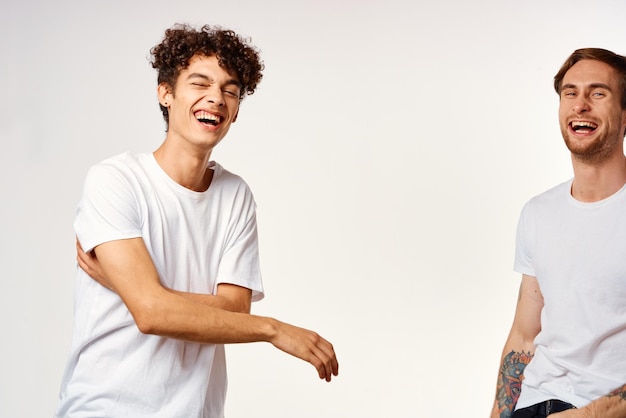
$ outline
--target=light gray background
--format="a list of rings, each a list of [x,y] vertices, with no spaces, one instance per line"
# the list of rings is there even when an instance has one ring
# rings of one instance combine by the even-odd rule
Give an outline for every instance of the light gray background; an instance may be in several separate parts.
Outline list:
[[[557,96],[552,90],[552,77],[566,57],[577,47],[600,46],[625,54],[624,1],[450,1],[367,0],[267,1],[60,1],[2,0],[0,12],[0,154],[2,207],[0,305],[1,328],[0,417],[51,417],[71,337],[75,261],[72,219],[85,173],[90,165],[122,151],[153,151],[164,138],[164,126],[157,106],[155,73],[147,61],[149,49],[161,40],[164,29],[176,22],[221,24],[253,39],[266,63],[265,77],[256,94],[244,100],[237,123],[213,157],[248,181],[257,198],[263,268],[267,297],[252,310],[317,330],[335,344],[341,366],[340,376],[329,384],[317,380],[313,367],[261,343],[228,347],[230,382],[227,417],[416,417],[487,416],[492,401],[500,352],[512,318],[519,279],[511,270],[517,217],[526,199],[571,176],[569,160],[557,127]]]

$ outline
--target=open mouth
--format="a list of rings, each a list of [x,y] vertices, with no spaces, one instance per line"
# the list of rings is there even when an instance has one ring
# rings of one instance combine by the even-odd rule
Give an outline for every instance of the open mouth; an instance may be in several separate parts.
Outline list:
[[[195,112],[194,115],[199,122],[205,125],[210,125],[215,126],[219,124],[222,120],[222,117],[205,111],[200,110],[200,111]]]
[[[587,121],[572,121],[574,122],[570,122],[570,127],[573,131],[577,133],[581,133],[585,134],[590,133],[594,131],[598,128],[598,125],[595,123]]]

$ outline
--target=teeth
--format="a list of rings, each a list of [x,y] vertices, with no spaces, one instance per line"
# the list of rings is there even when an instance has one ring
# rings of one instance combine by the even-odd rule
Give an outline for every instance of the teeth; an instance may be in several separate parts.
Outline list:
[[[216,124],[221,122],[221,117],[217,115],[215,115],[205,111],[199,111],[195,113],[195,115],[196,119],[201,122],[207,123]]]
[[[592,122],[584,121],[575,121],[571,123],[572,128],[575,129],[586,128],[595,129],[599,126],[598,125]]]

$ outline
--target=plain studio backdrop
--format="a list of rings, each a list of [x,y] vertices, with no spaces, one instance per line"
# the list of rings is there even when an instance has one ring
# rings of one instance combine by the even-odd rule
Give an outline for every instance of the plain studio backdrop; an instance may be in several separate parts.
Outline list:
[[[624,1],[411,1],[407,0],[227,1],[63,1],[2,0],[0,11],[0,155],[2,208],[0,314],[2,320],[0,416],[4,418],[52,416],[71,339],[75,267],[73,216],[87,168],[105,158],[125,151],[140,152],[156,150],[166,134],[156,98],[156,73],[148,63],[149,49],[160,41],[166,28],[177,22],[217,24],[251,38],[262,54],[266,67],[258,92],[243,101],[239,118],[212,157],[247,180],[257,199],[263,273],[267,297],[253,306],[253,313],[271,316],[315,330],[334,343],[340,362],[340,376],[329,384],[319,381],[312,366],[261,343],[228,347],[229,391],[226,407],[227,417],[486,417],[492,404],[500,354],[513,316],[520,276],[512,271],[515,229],[520,208],[530,197],[572,176],[570,162],[557,126],[558,99],[552,88],[552,77],[573,49],[594,46],[625,54]]]

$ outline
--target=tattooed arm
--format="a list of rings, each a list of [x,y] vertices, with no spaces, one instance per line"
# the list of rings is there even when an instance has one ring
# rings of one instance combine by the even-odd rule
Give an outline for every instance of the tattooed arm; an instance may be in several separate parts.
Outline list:
[[[583,408],[570,410],[551,415],[551,417],[558,418],[622,418],[626,417],[626,384],[606,395],[592,402]]]
[[[497,383],[495,407],[497,410],[497,417],[503,418],[512,416],[513,411],[521,392],[521,384],[525,367],[529,363],[533,356],[531,351],[525,352],[523,350],[519,352],[512,350],[503,357]]]
[[[531,276],[523,275],[520,287],[516,311],[510,332],[504,347],[497,384],[496,396],[490,418],[511,418],[520,393],[524,370],[534,355],[534,339],[541,329],[540,316],[543,305],[543,298],[536,278]]]

